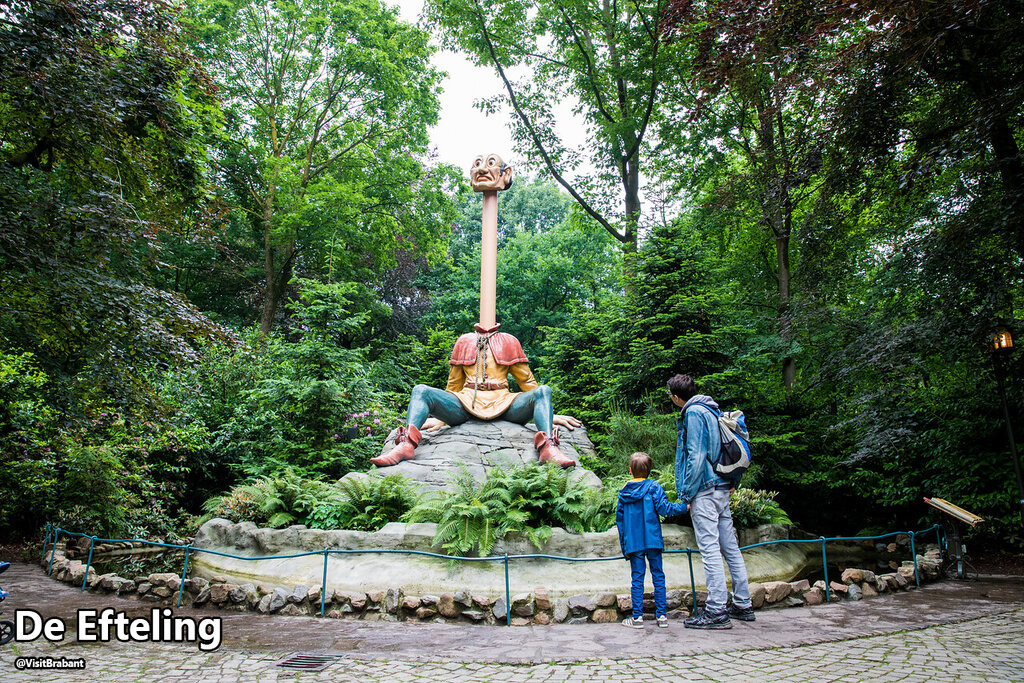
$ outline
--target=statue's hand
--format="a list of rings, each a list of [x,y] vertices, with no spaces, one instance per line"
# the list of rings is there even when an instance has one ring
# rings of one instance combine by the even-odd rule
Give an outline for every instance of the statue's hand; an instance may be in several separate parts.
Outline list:
[[[426,420],[421,428],[422,431],[427,432],[435,432],[439,430],[447,424],[435,418],[431,417]]]
[[[563,427],[571,431],[576,427],[583,425],[581,421],[571,416],[557,414],[553,416],[553,424]]]

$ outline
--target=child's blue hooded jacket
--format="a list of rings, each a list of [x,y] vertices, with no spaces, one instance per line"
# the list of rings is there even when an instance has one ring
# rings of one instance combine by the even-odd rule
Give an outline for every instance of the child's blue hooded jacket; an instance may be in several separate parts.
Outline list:
[[[638,482],[628,482],[619,493],[616,516],[616,523],[623,555],[628,556],[633,553],[650,549],[664,550],[664,545],[659,516],[667,516],[685,513],[688,507],[683,503],[670,503],[662,487],[648,478]]]

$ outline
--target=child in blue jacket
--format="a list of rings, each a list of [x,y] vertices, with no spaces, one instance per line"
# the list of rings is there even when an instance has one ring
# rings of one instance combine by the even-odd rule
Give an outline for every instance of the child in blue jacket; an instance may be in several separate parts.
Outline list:
[[[649,454],[638,452],[632,454],[629,465],[630,473],[634,478],[625,484],[618,497],[616,520],[622,553],[630,563],[632,580],[631,588],[632,615],[622,622],[625,627],[643,628],[642,609],[646,563],[650,565],[658,627],[668,627],[665,577],[662,564],[662,553],[664,547],[659,516],[667,516],[685,513],[689,507],[684,503],[669,503],[663,487],[647,478],[653,465]]]

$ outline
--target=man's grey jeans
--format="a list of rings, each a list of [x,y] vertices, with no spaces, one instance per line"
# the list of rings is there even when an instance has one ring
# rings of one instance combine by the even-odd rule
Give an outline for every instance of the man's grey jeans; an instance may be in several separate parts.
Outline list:
[[[726,610],[728,599],[723,561],[723,555],[728,566],[733,586],[733,599],[736,607],[743,609],[751,606],[747,574],[745,566],[738,544],[729,505],[729,490],[708,489],[697,494],[692,503],[690,512],[697,542],[702,558],[708,595],[705,608],[711,613],[720,613]]]

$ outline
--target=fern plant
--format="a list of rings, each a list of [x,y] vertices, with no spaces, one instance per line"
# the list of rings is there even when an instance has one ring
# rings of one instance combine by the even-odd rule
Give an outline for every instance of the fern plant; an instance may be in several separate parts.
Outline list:
[[[752,528],[762,524],[780,524],[791,525],[792,523],[787,514],[775,500],[778,492],[750,489],[736,489],[730,499],[730,508],[736,528]]]
[[[551,537],[553,526],[559,526],[578,533],[590,529],[595,493],[578,481],[571,481],[565,472],[556,466],[533,463],[521,467],[491,469],[485,482],[477,484],[465,468],[453,481],[453,490],[436,494],[423,501],[409,513],[406,520],[435,522],[439,526],[433,542],[452,554],[464,555],[475,551],[482,555],[488,554],[496,541],[511,531],[522,532],[535,547],[540,548]],[[614,525],[614,506],[611,510],[611,520]]]
[[[336,486],[336,495],[316,506],[307,519],[307,525],[312,528],[329,529],[348,529],[366,531],[377,531],[389,522],[399,521],[420,502],[422,495],[417,487],[410,479],[397,474],[384,477],[352,477],[341,480]]]
[[[280,475],[261,477],[249,483],[237,486],[227,493],[207,500],[203,507],[209,518],[223,516],[234,521],[252,521],[276,528],[283,527],[293,523],[304,523],[317,505],[338,495],[333,486],[323,481],[305,478],[288,469]],[[247,520],[237,519],[243,511],[254,517]]]
[[[529,517],[528,513],[514,505],[507,489],[486,483],[477,484],[465,468],[453,480],[454,490],[431,495],[410,511],[406,519],[411,522],[434,522],[438,525],[434,540],[434,545],[440,545],[451,555],[467,555],[475,550],[483,557],[491,551],[495,542],[509,531],[522,529]]]
[[[505,489],[509,492],[513,506],[528,513],[528,527],[540,528],[558,526],[577,533],[585,531],[584,516],[587,506],[587,493],[589,489],[578,481],[572,481],[563,470],[552,464],[545,465],[530,463],[522,467],[492,470],[486,485]]]

